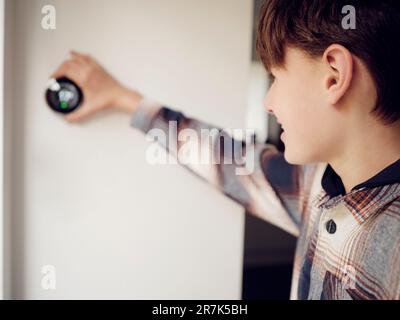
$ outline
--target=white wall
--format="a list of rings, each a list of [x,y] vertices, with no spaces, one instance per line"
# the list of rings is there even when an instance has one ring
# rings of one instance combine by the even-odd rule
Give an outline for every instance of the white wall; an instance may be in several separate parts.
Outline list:
[[[247,84],[250,60],[252,1],[234,0],[203,1],[191,0],[72,0],[8,0],[7,7],[8,46],[7,98],[6,112],[11,122],[7,140],[11,148],[9,165],[10,179],[11,252],[10,285],[12,298],[43,299],[66,298],[161,298],[238,299],[241,294],[241,286],[244,214],[242,209],[179,166],[150,166],[145,160],[146,142],[143,135],[128,127],[129,116],[117,114],[103,114],[83,124],[73,125],[65,122],[45,105],[43,95],[48,76],[66,56],[70,48],[90,53],[100,61],[121,81],[160,101],[221,126],[240,127],[244,125]],[[57,12],[57,30],[41,29],[41,7],[47,4],[55,5]],[[41,267],[52,264],[56,269],[56,290],[44,290],[41,285],[42,278]]]

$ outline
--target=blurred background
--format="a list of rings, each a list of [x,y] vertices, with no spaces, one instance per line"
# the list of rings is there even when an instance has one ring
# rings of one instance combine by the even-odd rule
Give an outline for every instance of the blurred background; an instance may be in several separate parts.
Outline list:
[[[262,103],[268,84],[265,72],[254,50],[255,30],[262,1],[244,0],[199,1],[195,0],[71,0],[2,0],[4,36],[4,97],[3,101],[4,135],[4,178],[3,275],[3,298],[20,299],[288,299],[295,239],[275,227],[244,212],[243,208],[222,195],[180,166],[152,166],[145,161],[145,154],[148,144],[141,133],[131,129],[126,115],[104,113],[83,124],[73,125],[67,123],[45,105],[44,92],[48,77],[67,56],[69,49],[90,53],[123,83],[144,93],[148,96],[188,115],[225,128],[255,128],[257,142],[273,143],[282,151],[284,146],[279,139],[280,129],[273,117],[268,117]],[[52,6],[55,14],[55,28],[43,28],[43,20],[49,12],[47,6]]]

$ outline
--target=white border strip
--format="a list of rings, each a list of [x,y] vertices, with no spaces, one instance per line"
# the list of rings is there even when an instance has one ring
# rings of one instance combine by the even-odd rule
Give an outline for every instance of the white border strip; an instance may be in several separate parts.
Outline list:
[[[5,235],[4,228],[5,225],[4,194],[5,189],[4,188],[5,177],[4,172],[4,159],[5,155],[4,142],[4,115],[5,111],[4,104],[4,66],[5,40],[5,0],[0,0],[0,151],[1,155],[0,160],[0,182],[1,180],[0,188],[0,299],[5,299],[5,243],[4,239]]]

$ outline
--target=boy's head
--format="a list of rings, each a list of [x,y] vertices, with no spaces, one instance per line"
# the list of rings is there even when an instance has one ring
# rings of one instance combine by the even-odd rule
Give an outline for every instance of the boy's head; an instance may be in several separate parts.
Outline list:
[[[265,101],[266,108],[275,114],[284,129],[285,157],[291,163],[303,164],[311,162],[329,162],[350,147],[350,142],[366,133],[360,130],[398,126],[400,115],[400,90],[398,78],[400,74],[400,1],[370,0],[353,1],[349,0],[267,0],[263,7],[258,28],[257,49],[263,63],[270,75],[272,82]],[[348,11],[348,5],[355,9]]]

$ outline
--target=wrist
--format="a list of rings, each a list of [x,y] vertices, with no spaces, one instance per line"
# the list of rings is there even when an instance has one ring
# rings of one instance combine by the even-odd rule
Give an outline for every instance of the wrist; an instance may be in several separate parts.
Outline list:
[[[130,114],[135,112],[137,108],[139,103],[143,97],[139,92],[123,87],[120,87],[115,93],[115,98],[112,106],[119,110],[126,113],[130,113]]]

